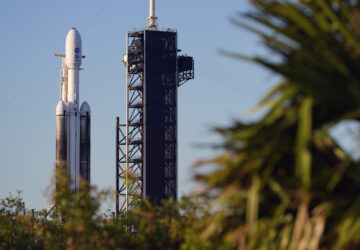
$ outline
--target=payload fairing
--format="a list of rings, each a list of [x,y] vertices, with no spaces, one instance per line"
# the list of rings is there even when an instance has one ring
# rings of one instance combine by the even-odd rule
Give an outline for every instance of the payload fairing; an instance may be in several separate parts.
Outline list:
[[[74,27],[67,33],[66,42],[65,55],[54,54],[62,57],[62,67],[60,83],[61,83],[61,90],[60,99],[56,109],[56,167],[64,168],[70,178],[71,188],[78,191],[81,179],[90,183],[90,115],[91,117],[90,107],[87,102],[83,102],[79,108],[79,76],[80,66],[82,62],[82,41],[79,33]]]

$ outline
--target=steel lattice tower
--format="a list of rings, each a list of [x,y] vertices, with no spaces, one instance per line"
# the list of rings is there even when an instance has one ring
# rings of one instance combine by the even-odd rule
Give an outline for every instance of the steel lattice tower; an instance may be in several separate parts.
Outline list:
[[[177,30],[158,31],[155,18],[150,15],[148,29],[127,33],[127,50],[124,56],[124,61],[126,68],[126,81],[127,85],[126,96],[126,124],[119,124],[119,118],[116,119],[116,213],[131,210],[136,204],[136,200],[143,197],[148,198],[152,203],[159,204],[162,199],[172,198],[177,199],[177,88],[189,80],[194,78],[194,63],[192,57],[178,55],[177,40]]]

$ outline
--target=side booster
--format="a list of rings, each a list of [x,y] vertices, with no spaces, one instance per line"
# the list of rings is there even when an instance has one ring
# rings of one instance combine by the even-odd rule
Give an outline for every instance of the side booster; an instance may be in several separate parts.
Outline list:
[[[83,102],[79,108],[79,76],[80,66],[84,57],[82,54],[82,42],[79,32],[73,27],[68,33],[66,39],[66,50],[65,55],[54,54],[62,57],[62,67],[60,80],[61,86],[61,90],[60,99],[56,109],[56,167],[65,169],[70,179],[71,188],[78,191],[81,181],[85,181],[90,184],[90,119],[91,113],[89,103]]]

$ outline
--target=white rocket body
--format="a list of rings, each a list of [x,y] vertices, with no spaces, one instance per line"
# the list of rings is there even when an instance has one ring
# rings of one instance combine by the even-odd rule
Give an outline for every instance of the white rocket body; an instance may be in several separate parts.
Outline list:
[[[82,41],[79,33],[74,27],[67,33],[66,41],[65,58],[63,58],[63,65],[61,81],[61,95],[56,114],[57,118],[57,150],[56,157],[57,167],[65,167],[70,178],[71,188],[78,191],[81,179],[90,182],[90,107],[85,101],[82,105],[82,110],[79,109],[79,76],[80,66],[82,62]],[[82,148],[80,148],[80,140],[82,140],[81,144]],[[64,151],[66,148],[66,155]]]

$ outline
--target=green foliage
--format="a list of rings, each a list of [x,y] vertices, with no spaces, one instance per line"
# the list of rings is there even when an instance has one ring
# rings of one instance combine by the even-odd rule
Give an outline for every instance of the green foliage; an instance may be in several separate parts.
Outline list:
[[[68,178],[63,170],[58,167],[57,176],[57,187],[52,199],[56,202],[55,210],[49,213],[45,211],[33,213],[26,212],[20,196],[7,198],[0,201],[0,249],[179,249],[182,244],[192,237],[194,227],[205,214],[206,210],[203,210],[195,199],[185,198],[178,202],[171,200],[164,202],[162,206],[155,207],[145,200],[139,203],[136,210],[125,214],[121,214],[118,218],[110,217],[105,214],[98,214],[100,201],[109,193],[91,191],[86,183],[82,183],[80,190],[76,192],[69,188]]]
[[[23,214],[24,210],[24,204],[20,195],[20,191],[16,197],[11,196],[0,200],[0,249],[25,249],[29,248],[34,249],[38,249],[41,244],[37,241],[37,235],[34,229],[33,225],[36,223],[34,218],[29,215]]]
[[[360,14],[358,1],[323,0],[309,1],[253,0],[255,11],[241,16],[256,25],[248,25],[243,18],[233,19],[234,23],[255,33],[261,37],[263,42],[280,60],[271,60],[259,57],[252,58],[224,51],[228,55],[257,63],[283,76],[283,81],[269,92],[260,104],[261,108],[267,107],[267,113],[260,121],[249,124],[238,122],[233,127],[218,129],[225,139],[224,147],[227,153],[209,162],[219,165],[218,169],[210,174],[198,176],[215,195],[211,198],[216,201],[217,210],[208,222],[208,226],[202,236],[209,241],[230,241],[241,249],[355,249],[360,247],[360,232],[358,215],[360,208],[357,194],[360,189],[360,170],[358,162],[353,161],[349,155],[343,151],[329,135],[329,129],[347,119],[359,120],[360,115],[359,34]]]

